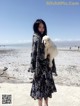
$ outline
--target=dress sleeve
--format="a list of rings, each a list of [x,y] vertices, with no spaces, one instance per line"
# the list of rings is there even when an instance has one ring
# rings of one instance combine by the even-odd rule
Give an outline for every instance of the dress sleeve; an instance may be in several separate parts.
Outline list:
[[[55,60],[54,58],[52,61],[53,64],[52,69],[52,73],[55,73],[57,75],[56,67]]]
[[[35,69],[36,67],[36,62],[37,50],[37,41],[35,42],[33,42],[32,46],[31,59],[32,68]]]
[[[39,54],[40,56],[39,51],[39,40],[34,38],[33,36],[32,44],[32,48],[31,57],[31,61],[32,69],[34,70],[37,66],[37,62],[39,58]]]

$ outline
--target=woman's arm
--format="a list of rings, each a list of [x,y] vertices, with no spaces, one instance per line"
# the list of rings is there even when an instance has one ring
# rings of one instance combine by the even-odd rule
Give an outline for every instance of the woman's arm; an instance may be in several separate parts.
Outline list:
[[[55,60],[54,58],[52,61],[53,64],[52,69],[52,73],[55,73],[56,77],[57,75],[56,67]]]
[[[31,59],[32,69],[35,69],[36,65],[36,61],[37,49],[37,41],[33,43],[32,46]]]
[[[37,71],[38,66],[38,62],[40,54],[39,53],[39,39],[37,38],[33,35],[32,43],[32,47],[31,58],[31,72],[35,72],[36,69]]]
[[[57,77],[56,67],[55,60],[53,57],[52,64],[53,64],[51,70],[53,74],[54,72]],[[50,58],[50,57],[49,53],[47,56],[48,62]]]
[[[32,43],[32,48],[31,57],[31,61],[32,69],[35,69],[36,65],[36,61],[37,49],[37,41],[34,37],[34,36],[33,34]]]

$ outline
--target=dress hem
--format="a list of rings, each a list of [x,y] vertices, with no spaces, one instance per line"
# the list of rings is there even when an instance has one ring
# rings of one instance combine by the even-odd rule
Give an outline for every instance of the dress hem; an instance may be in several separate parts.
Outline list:
[[[30,96],[35,100],[44,98],[45,99],[49,97],[49,98],[53,98],[52,97],[52,93],[56,93],[58,91],[56,90],[52,92],[51,95],[51,96],[43,97],[35,97],[31,95]]]

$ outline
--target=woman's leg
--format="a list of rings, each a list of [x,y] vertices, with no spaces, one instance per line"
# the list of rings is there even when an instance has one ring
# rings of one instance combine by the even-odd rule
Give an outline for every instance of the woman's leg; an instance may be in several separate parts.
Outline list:
[[[38,99],[38,105],[41,106],[42,106],[43,97],[42,99]]]
[[[44,106],[48,106],[48,96],[45,100],[44,98]]]

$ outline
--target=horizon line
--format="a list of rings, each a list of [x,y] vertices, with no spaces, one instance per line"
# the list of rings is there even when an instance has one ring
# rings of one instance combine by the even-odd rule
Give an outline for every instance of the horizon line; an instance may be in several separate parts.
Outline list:
[[[15,44],[21,44],[32,43],[32,41],[26,41],[24,42],[7,42],[3,43],[5,42],[0,43],[0,47],[2,45]],[[80,41],[80,39],[76,39],[72,40],[72,39],[63,40],[59,39],[55,39],[54,42],[71,42]],[[53,41],[53,40],[52,39],[52,41]]]

